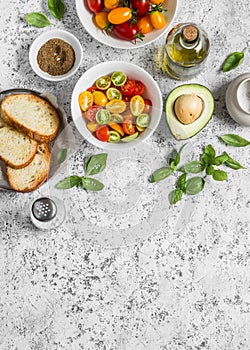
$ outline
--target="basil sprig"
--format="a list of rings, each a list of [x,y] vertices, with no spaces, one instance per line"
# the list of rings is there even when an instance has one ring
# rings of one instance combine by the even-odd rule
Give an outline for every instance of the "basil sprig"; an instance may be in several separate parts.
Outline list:
[[[64,14],[65,8],[64,3],[60,0],[48,0],[48,7],[52,16],[53,16],[60,21],[61,21]]]
[[[47,17],[47,16],[41,13],[37,12],[33,12],[25,15],[25,20],[28,24],[38,28],[43,28],[49,26],[51,23]]]
[[[243,62],[244,58],[244,53],[245,49],[241,52],[234,52],[229,55],[225,60],[222,66],[222,68],[223,72],[227,72],[234,69],[240,65]]]
[[[69,189],[75,187],[81,187],[86,190],[91,191],[99,191],[103,189],[104,188],[104,184],[97,180],[90,177],[74,175],[72,175],[62,180],[58,183],[57,182],[56,188],[61,189]],[[103,171],[106,167],[107,154],[97,154],[99,155],[94,155],[88,158],[87,157],[86,166],[86,175],[94,175],[99,173]]]
[[[220,139],[225,143],[228,145],[235,147],[244,147],[250,145],[250,141],[249,141],[242,137],[238,135],[234,134],[225,134],[221,136],[220,135]]]

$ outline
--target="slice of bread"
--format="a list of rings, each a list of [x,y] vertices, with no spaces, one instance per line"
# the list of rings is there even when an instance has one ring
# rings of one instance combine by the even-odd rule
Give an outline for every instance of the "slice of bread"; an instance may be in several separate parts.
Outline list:
[[[49,142],[53,140],[57,134],[59,127],[59,115],[55,108],[47,101],[35,95],[29,94],[14,94],[5,97],[2,101],[1,105],[2,117],[6,123],[26,133],[30,137],[39,142]]]
[[[34,190],[38,188],[47,178],[49,173],[50,165],[50,151],[48,145],[45,143],[38,145],[37,152],[32,162],[27,166],[21,169],[14,169],[9,166],[6,167],[6,171],[9,183],[11,188],[19,192],[29,192]]]
[[[28,165],[32,161],[35,156],[37,149],[38,144],[35,140],[31,139],[26,135],[18,131],[7,125],[2,122],[0,117],[0,158],[8,165],[16,169],[22,168]]]

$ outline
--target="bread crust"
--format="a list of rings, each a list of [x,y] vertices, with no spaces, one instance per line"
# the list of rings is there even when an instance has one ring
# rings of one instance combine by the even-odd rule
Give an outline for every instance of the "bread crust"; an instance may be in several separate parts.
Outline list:
[[[58,132],[59,128],[60,119],[57,110],[46,100],[38,96],[30,94],[14,94],[5,97],[2,101],[1,105],[2,117],[5,122],[11,126],[17,129],[22,131],[26,134],[31,138],[39,142],[49,142],[53,140],[56,136]],[[51,117],[55,125],[54,129],[51,133],[47,134],[42,133],[37,129],[28,127],[21,122],[14,116],[10,114],[7,108],[8,103],[14,102],[18,104],[18,99],[23,98],[23,97],[32,102],[39,103],[40,107],[45,109],[51,113]]]
[[[6,167],[6,172],[9,183],[12,189],[19,192],[30,192],[35,190],[44,183],[48,176],[50,168],[50,156],[51,156],[49,148],[47,144],[43,143],[38,146],[37,152],[33,160],[27,167],[20,169],[14,169],[9,166]],[[25,181],[20,180],[24,174]]]

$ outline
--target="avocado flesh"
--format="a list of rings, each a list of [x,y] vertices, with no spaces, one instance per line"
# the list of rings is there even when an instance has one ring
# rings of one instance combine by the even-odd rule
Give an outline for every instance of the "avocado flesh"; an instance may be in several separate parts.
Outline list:
[[[213,114],[214,108],[214,99],[212,94],[209,89],[202,85],[198,84],[184,84],[172,90],[168,97],[166,101],[166,117],[169,128],[174,137],[178,140],[184,140],[190,138],[195,135],[204,128],[211,118]],[[183,124],[178,120],[174,111],[174,106],[176,99],[180,96],[185,94],[195,95],[201,98],[203,102],[203,109],[201,115],[195,121],[190,124]]]

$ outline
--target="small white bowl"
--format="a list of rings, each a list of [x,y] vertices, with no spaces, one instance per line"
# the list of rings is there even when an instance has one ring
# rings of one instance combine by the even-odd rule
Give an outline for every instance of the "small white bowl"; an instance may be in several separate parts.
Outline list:
[[[226,105],[229,115],[237,122],[241,125],[246,126],[250,126],[250,73],[246,73],[239,76],[230,83],[227,89],[226,94]]]
[[[164,14],[167,24],[163,29],[156,30],[156,29],[144,36],[143,41],[137,40],[136,44],[130,41],[122,40],[118,38],[111,34],[108,35],[105,31],[100,29],[95,25],[94,20],[94,14],[87,9],[86,1],[82,0],[76,0],[76,8],[78,16],[83,26],[90,35],[97,40],[102,43],[114,48],[123,49],[134,49],[142,47],[149,44],[153,42],[160,37],[169,30],[174,18],[177,11],[177,0],[164,0],[162,7],[167,10]]]
[[[134,146],[150,137],[156,129],[160,121],[162,113],[162,96],[158,85],[151,75],[142,68],[134,64],[121,61],[110,61],[98,64],[85,72],[75,85],[72,95],[71,102],[71,111],[73,120],[79,132],[87,141],[100,148],[108,150],[123,150]],[[103,142],[99,140],[87,129],[85,121],[83,118],[81,110],[79,106],[78,99],[79,94],[94,85],[95,81],[100,77],[106,75],[110,75],[116,71],[121,71],[127,75],[130,79],[139,80],[145,85],[145,90],[143,94],[144,97],[151,100],[152,104],[152,110],[150,114],[151,118],[150,124],[145,131],[140,134],[136,139],[130,142],[126,143],[121,142],[117,143],[113,143]]]
[[[30,64],[33,70],[37,75],[46,80],[51,81],[61,81],[67,79],[75,74],[80,65],[82,61],[83,56],[82,47],[78,39],[72,34],[66,31],[62,30],[50,30],[52,31],[47,31],[43,33],[38,37],[33,42],[30,47],[29,54],[29,58]],[[40,69],[37,60],[37,55],[40,48],[44,44],[49,40],[55,38],[63,40],[72,46],[74,50],[75,54],[75,61],[73,66],[66,74],[55,76],[49,74]]]

